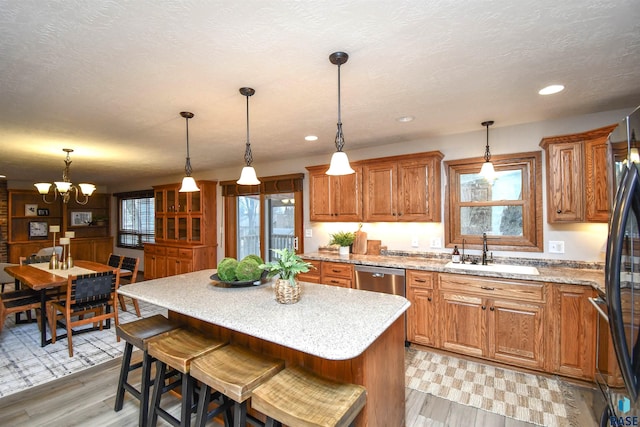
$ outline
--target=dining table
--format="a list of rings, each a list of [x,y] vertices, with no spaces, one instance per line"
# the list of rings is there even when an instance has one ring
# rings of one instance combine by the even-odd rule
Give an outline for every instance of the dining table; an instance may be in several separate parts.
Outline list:
[[[49,269],[49,263],[41,263],[9,266],[5,268],[5,272],[12,276],[23,286],[26,286],[40,293],[41,311],[40,321],[41,341],[41,348],[52,342],[47,337],[46,327],[47,323],[47,312],[46,308],[47,296],[47,290],[59,288],[60,289],[66,289],[69,275],[75,275],[88,274],[96,272],[107,272],[112,271],[115,275],[118,269],[108,265],[86,260],[74,260],[74,266],[66,269]]]

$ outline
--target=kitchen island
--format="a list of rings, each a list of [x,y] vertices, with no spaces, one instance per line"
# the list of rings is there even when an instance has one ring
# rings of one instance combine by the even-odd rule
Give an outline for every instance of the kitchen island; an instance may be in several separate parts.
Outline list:
[[[251,287],[235,288],[217,287],[210,277],[216,270],[203,270],[196,272],[122,286],[118,293],[166,308],[171,319],[176,320],[212,335],[249,348],[255,351],[284,359],[287,365],[298,365],[326,377],[336,380],[363,385],[367,390],[367,403],[357,420],[357,426],[404,426],[405,409],[404,350],[404,313],[410,305],[404,297],[302,282],[302,297],[298,303],[290,305],[279,304],[275,299],[271,283]]]

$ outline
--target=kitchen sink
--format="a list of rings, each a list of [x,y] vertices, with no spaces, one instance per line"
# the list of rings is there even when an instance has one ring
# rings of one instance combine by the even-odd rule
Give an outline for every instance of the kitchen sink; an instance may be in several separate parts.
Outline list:
[[[465,264],[449,262],[444,266],[448,268],[464,270],[481,271],[505,273],[535,275],[539,275],[539,272],[536,267],[519,265],[495,264],[486,265],[465,263]]]

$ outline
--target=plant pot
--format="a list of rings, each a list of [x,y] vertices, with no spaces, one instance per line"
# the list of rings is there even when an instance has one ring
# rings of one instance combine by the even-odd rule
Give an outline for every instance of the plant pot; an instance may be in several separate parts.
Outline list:
[[[286,304],[290,304],[298,302],[300,298],[301,292],[301,287],[298,281],[296,279],[296,286],[291,286],[289,280],[277,279],[274,285],[275,291],[275,298],[279,303]]]
[[[340,246],[339,249],[339,255],[342,256],[349,256],[350,246]]]

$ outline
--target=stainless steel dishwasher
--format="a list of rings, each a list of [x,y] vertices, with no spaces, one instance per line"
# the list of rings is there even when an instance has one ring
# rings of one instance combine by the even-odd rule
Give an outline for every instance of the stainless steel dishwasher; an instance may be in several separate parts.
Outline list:
[[[355,285],[356,289],[386,293],[406,297],[405,274],[405,269],[379,267],[360,265],[355,265]],[[407,345],[406,336],[406,314],[403,316],[405,320],[405,345]]]

